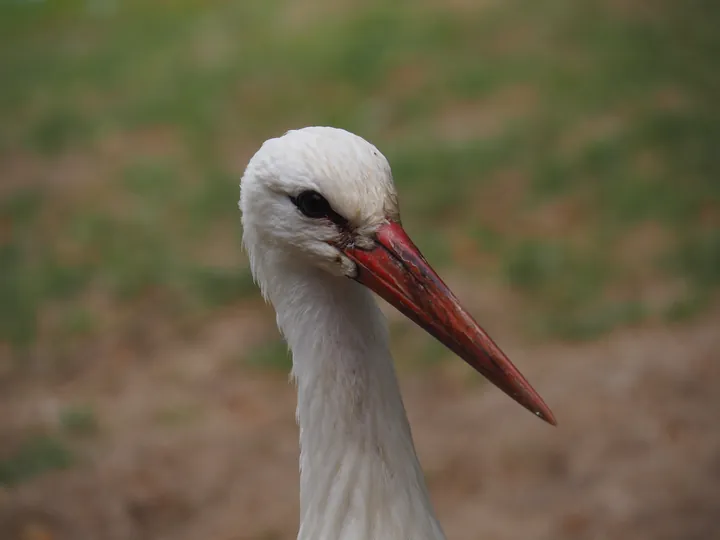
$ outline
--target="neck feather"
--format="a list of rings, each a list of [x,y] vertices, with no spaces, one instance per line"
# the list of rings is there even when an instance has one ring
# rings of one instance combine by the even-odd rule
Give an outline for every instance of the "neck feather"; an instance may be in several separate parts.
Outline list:
[[[381,540],[412,538],[418,540],[438,540],[444,537],[433,511],[414,447],[389,350],[387,326],[380,310],[369,292],[353,281],[308,268],[289,270],[287,266],[281,278],[266,284],[265,289],[277,312],[277,322],[293,352],[293,373],[298,389],[297,417],[300,429],[300,494],[301,522],[298,540]]]

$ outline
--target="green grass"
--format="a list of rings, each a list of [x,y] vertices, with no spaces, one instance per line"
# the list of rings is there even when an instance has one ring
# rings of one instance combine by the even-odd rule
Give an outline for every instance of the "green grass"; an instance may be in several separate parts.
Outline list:
[[[57,438],[46,435],[39,435],[27,439],[14,454],[0,461],[0,486],[11,486],[46,472],[68,468],[73,464],[73,456],[69,449]]]
[[[28,145],[42,155],[56,155],[75,147],[80,147],[92,137],[89,121],[81,115],[78,111],[60,108],[48,112],[32,126],[29,136]]]
[[[0,194],[0,338],[22,352],[45,340],[91,342],[99,332],[122,334],[127,329],[101,323],[91,298],[105,297],[107,309],[130,310],[142,319],[145,305],[162,299],[164,322],[198,321],[257,294],[239,245],[238,184],[244,163],[264,139],[300,125],[329,123],[359,132],[381,147],[392,163],[406,226],[435,265],[453,266],[483,255],[481,271],[516,291],[524,303],[526,329],[549,338],[584,339],[658,315],[675,321],[701,312],[719,287],[720,135],[719,9],[712,2],[693,0],[680,6],[667,0],[655,3],[652,12],[616,9],[598,0],[508,1],[454,9],[442,3],[368,2],[360,6],[323,10],[283,0],[255,3],[184,0],[160,7],[136,0],[114,3],[115,9],[98,10],[79,0],[66,2],[21,2],[0,4],[0,165],[13,188]],[[650,222],[668,234],[661,256],[641,261],[642,269],[617,257],[615,248],[632,230]],[[639,275],[663,283],[684,280],[686,291],[656,312],[630,293]],[[451,247],[456,238],[477,250],[458,261]],[[553,217],[564,204],[581,208],[574,215]],[[258,362],[287,366],[276,351]],[[59,327],[40,329],[51,310]],[[506,183],[508,169],[518,174],[518,185]]]
[[[696,286],[710,288],[720,284],[720,230],[716,229],[686,238],[672,258],[668,262],[677,273],[689,277]]]
[[[97,418],[92,408],[86,405],[75,405],[63,409],[60,413],[60,424],[64,431],[71,435],[80,436],[86,436],[93,435],[99,432],[99,426]]]
[[[292,358],[286,344],[283,340],[278,338],[255,348],[243,359],[244,363],[249,366],[267,368],[280,371],[284,373],[288,372],[292,366]]]
[[[186,426],[191,423],[200,420],[202,416],[202,411],[196,407],[187,405],[182,406],[166,407],[156,412],[154,418],[158,425],[166,427],[171,427]]]

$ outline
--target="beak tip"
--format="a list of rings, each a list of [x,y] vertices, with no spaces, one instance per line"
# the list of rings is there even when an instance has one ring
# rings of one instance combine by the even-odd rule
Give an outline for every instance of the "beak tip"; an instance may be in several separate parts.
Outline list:
[[[542,420],[551,425],[555,427],[557,426],[557,421],[555,417],[549,408],[545,407],[544,410],[537,410],[533,413]]]

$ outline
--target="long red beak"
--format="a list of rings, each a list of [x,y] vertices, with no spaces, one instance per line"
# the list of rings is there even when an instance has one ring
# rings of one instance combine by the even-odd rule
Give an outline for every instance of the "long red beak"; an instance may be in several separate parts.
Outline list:
[[[513,399],[548,423],[556,425],[554,415],[542,399],[500,349],[459,303],[455,296],[434,271],[399,224],[391,222],[380,227],[376,235],[376,246],[368,251],[349,246],[343,252],[358,265],[358,274],[355,279],[375,292],[454,352]]]

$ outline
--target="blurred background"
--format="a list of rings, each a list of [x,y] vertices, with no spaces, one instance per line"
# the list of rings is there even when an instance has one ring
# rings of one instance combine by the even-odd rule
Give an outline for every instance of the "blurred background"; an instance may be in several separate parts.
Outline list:
[[[101,539],[275,540],[295,537],[298,516],[297,439],[288,354],[251,279],[242,247],[237,188],[246,163],[265,139],[304,125],[332,125],[352,130],[378,145],[393,166],[406,227],[424,253],[549,403],[560,421],[557,430],[542,425],[418,329],[387,309],[405,401],[434,502],[450,539],[720,539],[720,303],[720,4],[709,0],[421,0],[392,2],[347,0],[176,1],[103,0],[1,1],[0,12],[0,537],[11,540]]]

